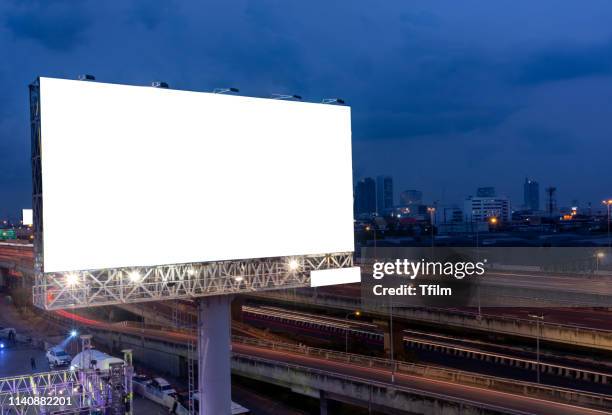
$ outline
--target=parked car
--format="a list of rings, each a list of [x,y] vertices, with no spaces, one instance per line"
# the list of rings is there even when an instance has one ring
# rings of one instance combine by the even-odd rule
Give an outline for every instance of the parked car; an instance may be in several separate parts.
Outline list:
[[[66,366],[70,365],[72,357],[64,350],[59,347],[54,347],[49,349],[46,353],[46,357],[50,367],[51,368]]]

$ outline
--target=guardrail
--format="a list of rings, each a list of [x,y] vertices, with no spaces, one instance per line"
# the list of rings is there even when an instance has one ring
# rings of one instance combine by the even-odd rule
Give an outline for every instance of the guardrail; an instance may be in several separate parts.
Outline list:
[[[242,363],[246,363],[250,367],[256,365],[265,365],[266,369],[282,367],[283,371],[277,376],[273,376],[273,372],[269,373],[274,381],[286,381],[295,382],[294,376],[289,375],[285,369],[295,372],[306,373],[314,377],[313,382],[317,387],[325,386],[328,379],[351,383],[351,387],[342,387],[342,395],[350,397],[354,401],[359,399],[352,395],[360,395],[356,390],[355,385],[368,387],[369,393],[368,404],[374,403],[382,407],[389,407],[405,411],[409,409],[396,399],[391,399],[380,391],[388,391],[393,394],[393,398],[397,398],[399,391],[411,395],[409,402],[415,404],[414,396],[451,403],[451,407],[447,407],[445,413],[451,414],[456,413],[463,413],[472,408],[477,408],[478,414],[485,410],[487,414],[522,415],[533,415],[532,413],[507,408],[500,405],[494,405],[423,390],[374,380],[290,363],[279,362],[274,360],[234,352],[233,357],[238,373],[248,376],[251,370],[245,369]],[[432,406],[428,405],[421,405],[421,411],[426,406],[429,414]],[[378,402],[373,402],[376,397]],[[303,387],[307,385],[299,385]]]
[[[445,368],[361,355],[299,345],[234,336],[233,341],[242,344],[262,348],[305,355],[329,361],[346,363],[350,365],[386,370],[393,373],[444,381],[483,388],[525,396],[539,398],[598,409],[612,410],[612,396],[582,391],[502,378]]]

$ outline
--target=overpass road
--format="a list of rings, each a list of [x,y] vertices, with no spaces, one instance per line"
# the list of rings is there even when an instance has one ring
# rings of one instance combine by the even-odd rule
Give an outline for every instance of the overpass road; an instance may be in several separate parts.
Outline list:
[[[366,368],[347,363],[335,362],[276,350],[272,350],[234,343],[233,352],[272,360],[289,364],[297,364],[302,366],[360,378],[385,384],[389,387],[397,387],[406,388],[416,392],[441,394],[451,401],[466,400],[491,407],[497,407],[505,411],[537,415],[594,415],[609,414],[607,412],[517,395],[417,377],[398,373],[394,375],[394,382],[391,381],[391,371],[377,368]]]
[[[246,344],[234,341],[232,345],[232,352],[261,359],[272,360],[281,364],[291,364],[332,373],[338,376],[348,376],[384,384],[390,388],[403,388],[412,392],[442,395],[451,402],[460,400],[502,409],[508,413],[531,415],[598,415],[610,413],[598,410],[580,407],[552,401],[448,382],[395,372],[393,383],[391,371],[376,367],[366,367],[291,352]],[[116,332],[136,335],[167,342],[171,340],[181,344],[196,338],[190,332],[129,326],[119,323],[108,323],[91,319],[64,311],[55,311],[58,316],[76,321],[83,325]]]

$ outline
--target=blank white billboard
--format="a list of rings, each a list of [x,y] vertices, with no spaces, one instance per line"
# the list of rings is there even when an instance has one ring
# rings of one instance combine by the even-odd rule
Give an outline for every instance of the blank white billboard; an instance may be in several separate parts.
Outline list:
[[[136,266],[144,266],[354,251],[350,107],[90,82],[40,78],[44,272],[54,272]]]
[[[22,224],[25,225],[33,225],[33,210],[31,209],[22,209]]]

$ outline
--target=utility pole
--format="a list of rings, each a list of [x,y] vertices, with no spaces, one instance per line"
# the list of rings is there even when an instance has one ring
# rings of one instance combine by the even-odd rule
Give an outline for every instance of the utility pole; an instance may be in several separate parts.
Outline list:
[[[528,316],[532,318],[536,319],[537,328],[536,341],[536,345],[537,367],[537,383],[540,383],[540,342],[541,328],[540,324],[544,319],[544,314],[539,315],[535,314],[529,314]]]

